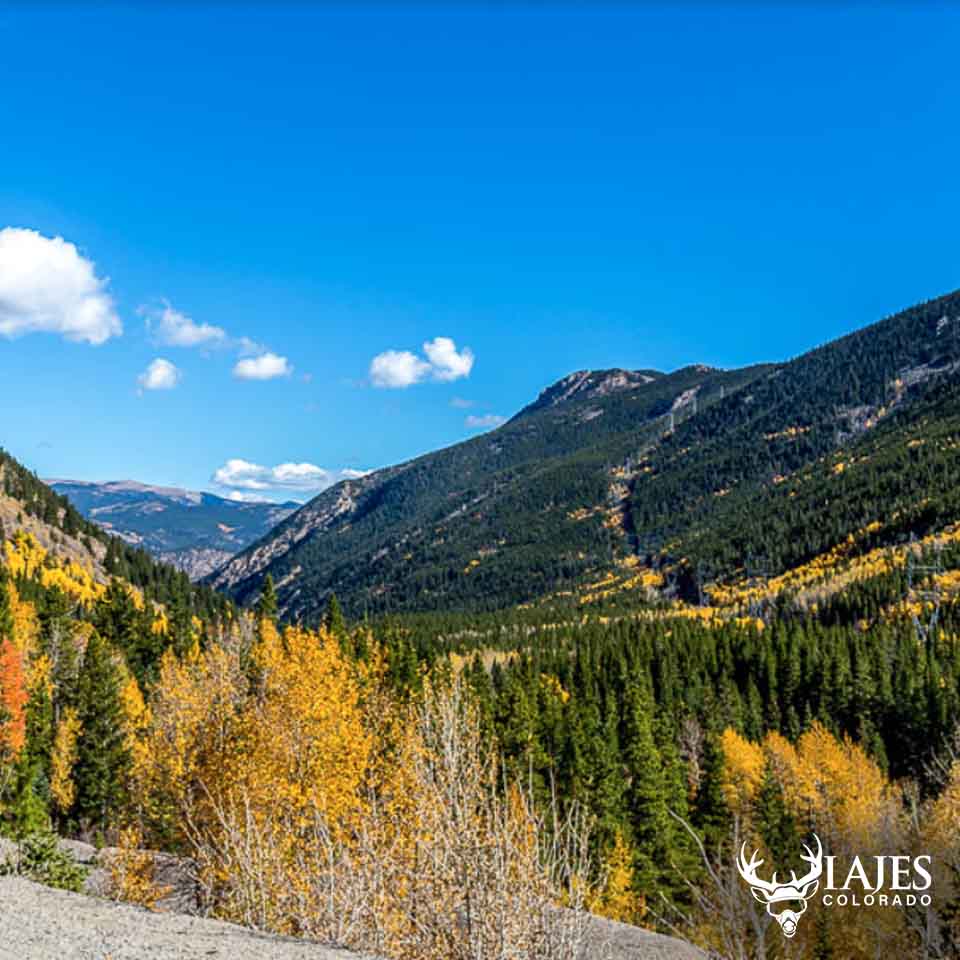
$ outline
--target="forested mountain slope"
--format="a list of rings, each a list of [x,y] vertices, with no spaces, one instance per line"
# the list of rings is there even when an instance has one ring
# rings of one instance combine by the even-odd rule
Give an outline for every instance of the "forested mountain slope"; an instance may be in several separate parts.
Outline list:
[[[621,546],[620,524],[626,495],[622,467],[641,451],[658,444],[671,427],[729,398],[772,368],[763,365],[729,372],[693,365],[667,375],[651,371],[581,371],[562,379],[497,431],[328,489],[211,577],[208,582],[246,603],[255,599],[267,571],[274,577],[284,615],[315,621],[332,591],[355,613],[408,609],[494,607],[522,601],[573,583],[589,571],[610,565]]]
[[[51,488],[68,499],[86,517],[131,545],[142,547],[159,560],[177,567],[197,579],[217,568],[238,552],[267,533],[298,507],[294,502],[278,503],[234,501],[208,493],[172,488],[156,487],[130,481],[100,483],[66,480],[49,480]]]
[[[954,509],[949,480],[955,461],[950,423],[956,407],[960,342],[960,296],[956,293],[919,305],[785,363],[725,372],[692,366],[668,375],[650,371],[581,371],[558,382],[500,429],[461,444],[338,486],[321,494],[259,542],[225,565],[209,581],[246,604],[257,597],[265,573],[273,575],[285,614],[315,621],[331,591],[355,614],[437,609],[490,610],[575,590],[612,572],[637,583],[635,565],[655,571],[674,568],[665,584],[689,596],[697,581],[725,581],[759,573],[773,575],[809,559],[877,520],[891,537],[900,536],[934,508],[945,521]]]
[[[901,474],[911,471],[909,460],[886,462],[882,483],[878,474],[871,485],[873,503],[864,509],[865,493],[855,503],[843,496],[845,518],[824,530],[820,512],[841,490],[821,490],[820,500],[801,497],[794,507],[785,502],[800,493],[792,480],[797,471],[836,454],[829,467],[839,476],[852,461],[842,451],[855,450],[861,464],[873,442],[863,434],[891,437],[912,423],[920,434],[953,413],[960,356],[960,294],[954,293],[908,310],[806,354],[753,382],[750,390],[687,421],[637,465],[631,492],[631,518],[641,549],[694,551],[703,531],[732,532],[731,517],[743,528],[736,549],[742,561],[749,552],[762,553],[774,572],[819,549],[831,538],[849,533],[851,524],[869,521],[877,510],[887,510],[889,492],[907,482]],[[799,533],[800,544],[780,542],[765,534],[771,520],[786,510],[811,531]],[[756,497],[773,498],[775,509],[757,511]],[[726,567],[737,558],[714,550],[712,555]],[[912,485],[917,489],[932,478],[921,469]]]
[[[112,535],[97,524],[85,519],[66,497],[59,494],[0,448],[0,537],[12,540],[19,534],[28,534],[44,554],[46,569],[50,570],[74,563],[90,582],[103,589],[113,577],[124,580],[139,590],[144,596],[160,605],[181,604],[198,616],[220,618],[229,610],[230,602],[207,587],[192,585],[185,573],[158,561],[146,551]],[[27,579],[42,580],[42,571],[30,570]]]

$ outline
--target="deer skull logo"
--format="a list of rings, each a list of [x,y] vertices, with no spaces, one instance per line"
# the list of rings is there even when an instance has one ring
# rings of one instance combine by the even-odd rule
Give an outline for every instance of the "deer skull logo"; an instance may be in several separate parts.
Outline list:
[[[807,901],[816,894],[822,870],[823,850],[818,837],[813,834],[817,847],[816,853],[804,844],[805,853],[801,858],[810,865],[810,870],[802,877],[798,878],[795,872],[791,871],[791,883],[778,883],[776,871],[769,882],[757,876],[757,870],[764,862],[755,850],[748,863],[745,855],[746,843],[742,845],[737,864],[740,875],[750,885],[753,895],[757,901],[766,903],[766,912],[777,921],[785,937],[792,938],[796,932],[799,919],[806,909]],[[786,908],[778,911],[774,910],[774,904],[788,903]]]

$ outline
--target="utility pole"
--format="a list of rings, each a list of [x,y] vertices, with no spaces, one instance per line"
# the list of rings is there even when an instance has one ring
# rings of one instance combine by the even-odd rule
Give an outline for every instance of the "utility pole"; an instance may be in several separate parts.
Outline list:
[[[911,534],[907,568],[907,599],[919,602],[920,610],[911,614],[917,639],[929,649],[934,644],[941,603],[941,592],[937,578],[942,574],[942,544],[935,542],[933,563],[917,562],[917,546],[915,534]],[[921,553],[921,560],[925,559]]]
[[[758,559],[748,553],[745,564],[745,570],[748,584],[757,587],[758,594],[765,585],[770,575],[770,568],[766,559]],[[753,596],[748,602],[748,612],[751,617],[766,620],[767,599]]]
[[[696,576],[698,596],[698,604],[701,608],[709,605],[709,597],[705,590],[705,585],[711,574],[711,567],[703,560],[698,558],[696,570]]]

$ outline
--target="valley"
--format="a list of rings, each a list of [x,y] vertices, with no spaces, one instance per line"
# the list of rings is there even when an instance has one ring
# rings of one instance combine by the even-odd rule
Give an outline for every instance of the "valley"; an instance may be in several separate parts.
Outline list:
[[[675,371],[583,371],[564,377],[497,430],[415,460],[339,483],[304,506],[249,504],[135,483],[46,485],[7,453],[0,460],[3,575],[0,595],[0,742],[4,747],[0,825],[27,838],[108,831],[125,866],[110,882],[118,898],[151,905],[161,890],[141,847],[195,859],[205,911],[235,922],[400,954],[400,940],[377,939],[385,917],[402,936],[443,943],[452,934],[441,901],[511,896],[569,902],[608,919],[677,935],[707,952],[744,936],[761,950],[763,925],[749,893],[731,881],[729,855],[745,830],[769,854],[789,859],[811,823],[839,856],[884,845],[933,850],[948,903],[957,896],[951,864],[960,864],[953,813],[960,790],[960,492],[960,359],[952,332],[960,320],[960,296],[951,293],[788,362],[724,371],[694,365]],[[908,914],[863,915],[853,927],[821,911],[795,935],[809,952],[831,944],[854,960],[893,938],[905,956],[950,957],[960,933],[945,907],[919,933]],[[220,535],[252,541],[199,582],[152,556]],[[509,895],[463,835],[479,828],[517,873]],[[522,913],[497,935],[580,937],[564,920]],[[532,861],[513,837],[540,833],[572,844]],[[475,888],[442,871],[424,874],[417,850],[477,876]],[[270,918],[257,921],[249,876],[269,885]],[[582,855],[592,885],[571,887],[571,863]],[[511,784],[503,807],[487,775]],[[563,819],[546,828],[539,810]],[[402,881],[379,888],[386,871]]]

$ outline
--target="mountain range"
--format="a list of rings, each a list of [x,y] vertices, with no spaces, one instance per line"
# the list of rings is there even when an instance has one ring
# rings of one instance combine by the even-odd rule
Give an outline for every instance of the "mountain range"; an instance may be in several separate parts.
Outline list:
[[[245,547],[259,539],[298,508],[299,504],[235,501],[207,493],[126,481],[100,483],[70,480],[54,479],[46,481],[57,493],[66,497],[82,515],[127,543],[145,549],[158,559],[185,571],[193,580],[210,573]]]
[[[592,582],[635,583],[634,566],[667,571],[669,588],[683,597],[707,583],[782,572],[870,526],[869,542],[891,541],[956,516],[960,507],[953,483],[958,457],[953,430],[960,430],[960,294],[954,293],[909,309],[785,363],[761,364],[727,372],[696,364],[668,374],[653,370],[579,371],[555,383],[502,427],[474,439],[334,486],[307,503],[208,577],[206,582],[243,603],[252,603],[270,573],[285,615],[309,622],[318,618],[333,592],[353,615],[420,610],[493,610],[552,596],[574,595]]]

